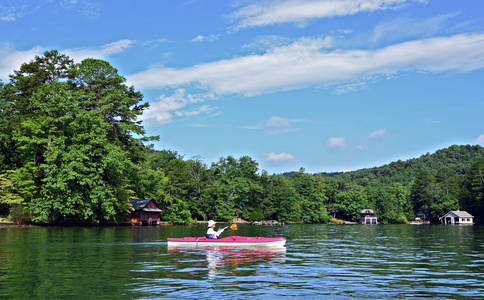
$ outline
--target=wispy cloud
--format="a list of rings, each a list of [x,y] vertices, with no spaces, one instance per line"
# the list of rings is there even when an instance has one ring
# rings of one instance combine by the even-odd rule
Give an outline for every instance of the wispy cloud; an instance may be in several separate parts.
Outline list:
[[[476,144],[480,144],[478,145],[484,146],[484,134],[481,134],[475,141]]]
[[[408,4],[419,2],[427,2],[422,0],[277,0],[260,2],[244,6],[231,15],[230,18],[234,25],[234,30],[251,27],[260,27],[283,23],[295,23],[302,25],[311,20],[323,18],[352,15],[364,12],[370,12],[382,10],[395,9]]]
[[[251,55],[196,65],[191,67],[183,68],[155,67],[139,73],[128,76],[128,80],[138,88],[159,88],[187,86],[194,86],[206,89],[218,95],[229,94],[242,94],[248,96],[277,91],[290,90],[314,86],[334,86],[394,76],[400,72],[418,72],[439,73],[448,71],[467,72],[484,67],[484,34],[460,34],[452,36],[411,41],[373,50],[330,50],[332,38],[302,38],[291,44],[274,48],[261,55]]]
[[[217,109],[216,107],[212,107],[205,105],[193,110],[187,110],[184,108],[191,104],[203,102],[210,98],[206,95],[196,95],[188,94],[185,89],[178,89],[171,96],[162,95],[155,101],[151,102],[149,108],[143,113],[142,118],[143,121],[148,123],[155,122],[160,125],[169,123],[173,121],[173,116],[185,116],[189,117],[203,113],[208,113]]]
[[[242,126],[242,128],[247,129],[254,129],[263,130],[267,133],[272,135],[283,134],[297,130],[293,127],[292,123],[293,121],[286,118],[276,116],[272,116],[274,117],[269,118],[265,123],[256,125],[257,126]]]
[[[219,39],[219,36],[217,35],[213,35],[214,34],[207,36],[199,35],[195,38],[191,40],[194,42],[208,42],[215,41]]]
[[[22,64],[33,60],[36,55],[40,55],[43,51],[42,47],[38,46],[32,48],[32,49],[24,51],[15,50],[11,45],[5,45],[0,48],[0,79],[6,81],[9,75],[13,74],[13,70],[18,70]]]
[[[22,18],[27,14],[29,10],[28,5],[25,4],[21,5],[12,1],[6,1],[5,3],[1,4],[0,5],[0,21],[5,22],[12,22],[17,21]]]
[[[122,52],[133,45],[134,41],[125,39],[127,40],[122,40],[114,42],[98,47],[89,47],[72,49],[68,49],[63,52],[77,62],[79,62],[86,58],[104,59],[112,55],[117,54]]]
[[[180,116],[190,117],[202,114],[203,113],[208,113],[213,112],[213,111],[218,109],[217,107],[213,107],[208,105],[202,105],[201,107],[191,110],[179,110],[175,111],[175,115]]]
[[[13,70],[18,70],[22,64],[33,60],[35,56],[41,56],[45,50],[42,46],[36,46],[29,50],[23,51],[14,49],[9,43],[0,48],[0,79],[4,80],[8,78],[8,75],[13,74]],[[76,62],[79,62],[86,58],[90,58],[105,59],[112,55],[123,52],[123,51],[131,46],[135,42],[130,40],[122,40],[98,47],[90,47],[73,49],[61,50],[61,52],[67,55]]]
[[[76,13],[85,17],[93,18],[97,18],[100,17],[100,5],[98,2],[86,0],[64,0],[59,2],[59,5],[63,8],[67,10],[71,10],[76,12]]]
[[[440,15],[430,18],[420,20],[406,17],[400,17],[380,24],[373,29],[372,40],[375,42],[382,39],[386,41],[395,41],[403,39],[429,38],[435,35],[443,32],[448,34],[449,29],[447,22],[458,14],[452,13]]]
[[[326,147],[329,151],[333,152],[345,150],[347,146],[345,137],[332,137],[326,141]]]
[[[63,0],[59,1],[45,0],[27,1],[29,0],[3,0],[0,4],[0,21],[5,22],[10,22],[19,21],[27,15],[35,12],[43,8],[52,11],[56,11],[60,10],[65,11],[73,11],[75,14],[90,18],[96,18],[100,17],[100,5],[97,1],[83,0]]]
[[[292,163],[294,163],[298,162],[297,160],[292,154],[288,153],[268,153],[266,157],[265,161],[272,164]]]
[[[386,129],[379,129],[375,131],[370,134],[369,137],[371,139],[375,139],[384,137],[386,133]]]

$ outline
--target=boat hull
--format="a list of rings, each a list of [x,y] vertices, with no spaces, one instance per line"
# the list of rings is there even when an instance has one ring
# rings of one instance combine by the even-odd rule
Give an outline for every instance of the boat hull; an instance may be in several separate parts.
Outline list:
[[[285,245],[286,239],[282,237],[274,237],[270,238],[264,237],[254,237],[232,236],[221,238],[215,239],[211,239],[204,237],[196,237],[174,238],[167,238],[168,246],[189,246],[193,247],[222,246],[247,247],[282,247]]]

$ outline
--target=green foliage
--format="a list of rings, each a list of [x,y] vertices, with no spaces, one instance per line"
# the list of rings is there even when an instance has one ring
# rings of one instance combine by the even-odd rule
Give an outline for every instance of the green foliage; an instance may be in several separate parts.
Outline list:
[[[3,113],[0,122],[6,126],[1,132],[0,147],[9,147],[15,155],[2,157],[4,163],[14,170],[18,197],[22,197],[32,210],[34,221],[61,221],[114,222],[124,219],[129,207],[128,200],[131,193],[129,187],[137,177],[131,174],[138,173],[138,164],[143,157],[144,147],[141,142],[150,138],[136,139],[133,135],[144,135],[144,130],[137,120],[148,104],[140,104],[143,95],[124,84],[125,80],[109,63],[101,60],[87,59],[76,65],[68,57],[55,51],[50,51],[28,63],[24,64],[10,78],[10,82],[0,91]]]
[[[24,200],[16,191],[15,185],[9,175],[13,175],[11,171],[0,175],[0,214],[4,214],[7,212],[8,208],[13,206],[23,204]]]
[[[467,173],[463,185],[465,187],[462,193],[461,198],[461,203],[462,207],[472,213],[478,222],[483,223],[484,221],[484,159],[479,159],[474,162]]]
[[[326,223],[330,219],[325,205],[324,204],[326,200],[326,196],[324,192],[324,184],[320,176],[315,176],[305,173],[300,172],[295,174],[292,178],[295,189],[299,196],[299,203],[301,211],[301,218],[304,223]]]
[[[26,223],[30,220],[28,211],[27,210],[23,205],[17,205],[19,204],[12,206],[10,209],[10,213],[8,217],[9,220],[16,223]]]
[[[355,186],[354,188],[342,192],[338,194],[337,198],[339,206],[344,215],[348,220],[353,221],[358,221],[360,217],[360,213],[362,209],[368,208],[368,201],[366,193],[359,187]]]
[[[454,170],[464,168],[450,164],[445,167],[437,168],[434,174],[426,169],[426,165],[441,166],[432,160],[437,156],[426,155],[410,162],[424,169],[412,177],[408,177],[409,182],[399,182],[400,173],[389,166],[407,165],[403,162],[384,166],[382,170],[368,170],[367,176],[361,176],[362,170],[343,174],[327,176],[306,174],[303,169],[286,176],[275,174],[271,176],[264,171],[257,175],[257,163],[247,157],[237,159],[230,156],[219,160],[208,168],[198,159],[185,160],[175,152],[169,151],[151,151],[148,155],[154,166],[162,168],[169,180],[162,192],[170,195],[185,203],[193,219],[206,220],[231,221],[233,217],[238,216],[246,220],[271,219],[287,222],[324,223],[331,221],[326,208],[333,208],[344,220],[357,221],[360,217],[361,209],[373,208],[381,223],[404,223],[415,218],[415,214],[421,209],[435,221],[446,212],[465,207],[459,203],[465,193],[462,174],[457,174]],[[448,149],[438,150],[438,157],[474,157],[482,152],[481,146],[453,146]],[[370,174],[386,173],[387,179],[378,180]],[[172,202],[161,202],[162,206],[171,210]],[[478,207],[474,205],[471,214]],[[466,150],[473,152],[465,155]],[[466,199],[472,199],[469,194]],[[454,150],[458,155],[453,155]]]

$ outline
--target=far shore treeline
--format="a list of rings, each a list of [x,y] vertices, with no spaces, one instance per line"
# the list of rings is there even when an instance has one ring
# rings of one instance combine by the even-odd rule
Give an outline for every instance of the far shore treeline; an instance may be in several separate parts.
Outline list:
[[[426,213],[434,223],[450,210],[465,210],[474,215],[476,223],[484,223],[484,148],[478,145],[456,145],[410,160],[393,162],[384,166],[343,173],[307,174],[303,168],[295,172],[271,175],[258,169],[258,163],[246,155],[237,159],[229,155],[207,166],[199,157],[187,159],[173,150],[154,150],[151,142],[159,138],[147,136],[139,119],[148,106],[141,93],[125,84],[126,80],[106,60],[88,59],[76,64],[67,56],[52,50],[23,65],[11,75],[9,82],[0,83],[0,216],[8,216],[14,222],[61,223],[124,223],[132,209],[129,203],[129,198],[154,198],[163,209],[161,217],[163,221],[180,224],[203,220],[231,221],[235,216],[248,221],[267,219],[287,222],[326,223],[332,220],[329,211],[344,220],[357,221],[363,208],[371,208],[377,215],[380,223],[405,223],[414,219],[418,210]]]

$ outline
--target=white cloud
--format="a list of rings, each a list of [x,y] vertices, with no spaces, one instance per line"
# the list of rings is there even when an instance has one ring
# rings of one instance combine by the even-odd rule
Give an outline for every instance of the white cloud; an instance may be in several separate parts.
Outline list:
[[[356,146],[356,150],[361,151],[367,151],[369,148],[367,144],[359,144]]]
[[[184,116],[189,117],[199,115],[203,113],[209,113],[217,109],[217,107],[212,107],[208,105],[204,105],[194,110],[189,111],[185,110],[174,111],[177,116]]]
[[[11,6],[11,7],[0,6],[1,11],[0,16],[0,21],[7,22],[9,22],[16,21],[24,16],[25,16],[25,7],[20,6],[18,7]]]
[[[480,144],[478,145],[484,146],[484,134],[481,134],[475,141],[476,144]]]
[[[279,117],[273,116],[275,117],[272,117],[266,122],[265,127],[268,133],[271,134],[279,134],[286,133],[292,129],[292,126],[290,121],[286,118]]]
[[[148,123],[155,122],[160,125],[169,123],[173,121],[173,115],[180,116],[192,116],[210,112],[216,109],[205,105],[195,110],[188,111],[183,109],[188,105],[205,101],[210,98],[205,95],[197,95],[187,94],[185,89],[178,89],[171,96],[161,95],[156,102],[150,102],[150,107],[143,112],[142,119],[143,121]]]
[[[93,18],[97,18],[100,17],[100,5],[97,1],[79,0],[64,0],[59,3],[59,5],[63,8],[67,10],[72,10],[76,12],[76,13],[85,17]]]
[[[261,124],[254,126],[242,126],[242,128],[247,129],[259,129],[263,130],[269,134],[274,135],[287,133],[295,130],[297,130],[292,127],[292,121],[286,118],[274,116],[270,118],[263,124]]]
[[[40,46],[33,47],[31,50],[23,51],[15,50],[12,46],[7,44],[0,48],[0,79],[4,80],[8,79],[8,75],[13,74],[13,70],[18,70],[23,63],[27,63],[35,58],[35,56],[43,56],[44,49]],[[93,58],[104,59],[114,54],[120,53],[131,46],[135,42],[128,40],[122,40],[95,48],[97,47],[71,49],[61,51],[76,62],[80,62],[86,58]]]
[[[326,147],[330,152],[340,151],[344,150],[347,146],[345,137],[332,137],[326,141]]]
[[[484,67],[484,34],[460,34],[448,37],[442,37],[406,42],[375,50],[328,50],[332,45],[332,38],[303,38],[291,44],[274,48],[261,55],[253,55],[200,64],[185,68],[155,67],[128,77],[129,82],[139,88],[158,88],[188,86],[193,85],[200,88],[204,88],[216,94],[242,94],[248,96],[277,91],[289,90],[313,86],[333,86],[383,77],[393,76],[399,72],[424,72],[437,73],[449,71],[467,72]]]
[[[4,45],[0,50],[0,77],[5,83],[7,80],[9,75],[13,74],[14,70],[18,70],[23,63],[27,63],[35,58],[36,55],[41,55],[43,50],[40,46],[33,47],[32,49],[25,51],[21,51],[13,49],[13,47],[9,45]]]
[[[292,154],[288,153],[280,153],[278,154],[274,153],[268,153],[265,161],[269,163],[277,164],[284,163],[292,163],[297,162],[297,160]]]
[[[34,4],[27,1],[11,0],[2,0],[0,4],[0,21],[5,22],[12,22],[17,21],[23,18],[27,15],[38,9],[39,3]]]
[[[363,12],[370,12],[382,10],[394,9],[407,4],[417,2],[427,2],[416,0],[281,0],[277,1],[266,1],[248,5],[241,8],[230,16],[230,18],[234,24],[234,30],[250,27],[258,27],[284,23],[296,23],[304,25],[307,21],[315,19],[352,15]]]
[[[67,55],[76,62],[80,62],[84,59],[89,58],[104,59],[114,54],[120,53],[131,46],[135,42],[131,40],[121,40],[114,42],[98,47],[87,47],[85,48],[69,49],[62,52]]]
[[[213,35],[214,34],[207,36],[199,35],[195,38],[191,40],[194,42],[196,42],[215,41],[219,39],[219,36],[217,35]]]
[[[375,41],[382,39],[389,40],[395,40],[404,38],[409,39],[414,39],[418,37],[430,37],[441,32],[446,26],[448,20],[456,16],[456,14],[443,14],[430,18],[421,20],[402,17],[394,19],[388,22],[382,23],[377,26],[376,27],[373,32],[372,40]]]
[[[48,0],[42,1],[14,0],[3,0],[0,4],[0,21],[9,22],[17,21],[30,14],[35,13],[42,9],[47,9],[55,13],[63,14],[65,10],[70,11],[74,11],[76,14],[91,18],[96,18],[100,16],[100,5],[98,1],[80,0],[66,0],[56,1]]]
[[[369,135],[369,138],[374,139],[384,137],[386,133],[386,129],[379,129],[373,132]]]

